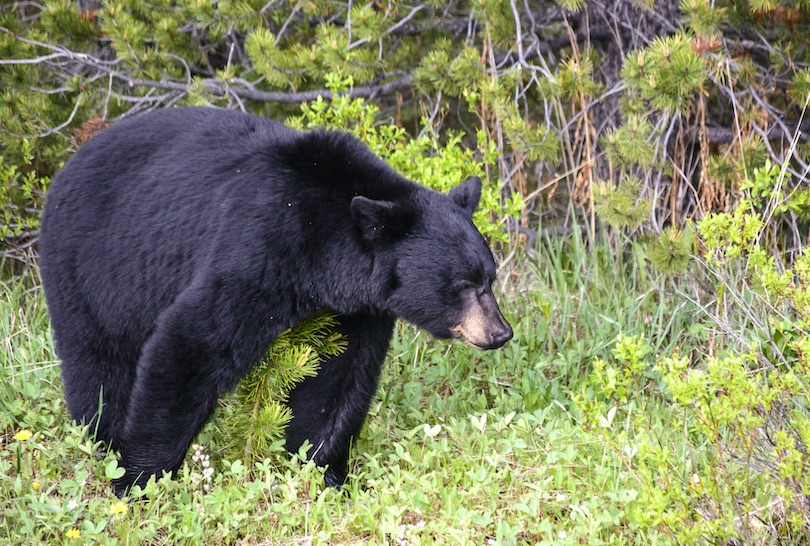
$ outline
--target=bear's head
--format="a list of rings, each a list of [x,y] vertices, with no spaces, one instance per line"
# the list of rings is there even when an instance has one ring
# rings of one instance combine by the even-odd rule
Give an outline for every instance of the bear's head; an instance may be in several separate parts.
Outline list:
[[[496,266],[491,252],[482,236],[472,222],[472,215],[481,197],[481,180],[474,176],[453,189],[446,195],[425,189],[398,201],[373,200],[363,196],[354,197],[351,204],[352,215],[366,243],[373,248],[377,277],[384,279],[382,308],[426,330],[438,338],[454,338],[480,349],[496,349],[512,338],[512,329],[501,313],[491,288],[496,276]]]

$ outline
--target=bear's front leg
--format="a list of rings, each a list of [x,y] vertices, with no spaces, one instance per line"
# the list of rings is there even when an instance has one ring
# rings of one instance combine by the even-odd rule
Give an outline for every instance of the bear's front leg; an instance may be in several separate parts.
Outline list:
[[[309,455],[320,466],[327,466],[325,481],[327,486],[340,486],[347,475],[347,463],[351,441],[359,433],[376,390],[382,364],[385,358],[396,319],[389,315],[356,314],[339,316],[339,329],[347,343],[347,347],[343,353],[323,363],[317,376],[307,378],[290,393],[289,404],[294,416],[286,432],[286,446],[289,451],[296,452],[306,439],[312,444]]]
[[[177,472],[192,441],[214,410],[219,396],[234,387],[261,355],[281,325],[274,329],[263,317],[267,315],[266,302],[270,300],[263,294],[246,299],[247,288],[234,285],[227,289],[220,285],[189,289],[161,314],[154,332],[143,348],[123,432],[118,445],[125,474],[114,483],[116,495],[122,496],[132,485],[144,486],[151,475],[161,476],[162,471]],[[241,301],[231,293],[236,291],[244,297]],[[244,301],[253,302],[245,306]]]

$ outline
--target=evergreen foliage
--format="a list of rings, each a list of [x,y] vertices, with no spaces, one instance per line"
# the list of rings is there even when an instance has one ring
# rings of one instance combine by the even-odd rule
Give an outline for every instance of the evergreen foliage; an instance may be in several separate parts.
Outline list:
[[[607,132],[603,139],[603,143],[608,159],[613,167],[619,169],[626,169],[635,166],[645,169],[652,167],[655,158],[654,129],[648,118],[632,113],[620,126]]]
[[[707,76],[705,67],[699,56],[693,51],[691,38],[683,31],[668,37],[657,38],[644,49],[630,52],[625,61],[622,73],[628,84],[638,92],[638,96],[649,104],[651,108],[672,113],[688,114],[694,103],[695,97],[703,90],[707,83]]]
[[[245,461],[249,468],[254,468],[256,463],[274,458],[278,451],[278,445],[284,441],[284,431],[293,414],[285,404],[292,389],[306,378],[316,375],[323,361],[339,354],[345,349],[346,342],[335,329],[337,325],[336,317],[331,314],[322,314],[297,325],[276,338],[264,357],[238,386],[235,392],[226,397],[223,424],[224,436],[227,440],[226,453],[231,457]]]
[[[655,270],[666,275],[672,275],[685,272],[692,258],[694,243],[691,223],[687,223],[683,230],[672,226],[662,231],[660,235],[647,245],[647,252],[651,263]]]
[[[597,184],[594,198],[596,211],[605,222],[616,229],[635,230],[645,221],[649,214],[650,204],[649,200],[639,198],[639,190],[641,183],[639,179],[629,176],[624,178],[618,186],[603,183]]]

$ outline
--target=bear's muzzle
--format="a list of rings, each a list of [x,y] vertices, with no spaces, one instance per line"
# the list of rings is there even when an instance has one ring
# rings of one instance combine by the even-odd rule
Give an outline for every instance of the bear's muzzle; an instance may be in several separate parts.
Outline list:
[[[470,299],[464,309],[459,324],[450,329],[454,337],[478,349],[486,350],[500,348],[513,337],[513,330],[502,314],[491,291],[487,290],[482,293]]]

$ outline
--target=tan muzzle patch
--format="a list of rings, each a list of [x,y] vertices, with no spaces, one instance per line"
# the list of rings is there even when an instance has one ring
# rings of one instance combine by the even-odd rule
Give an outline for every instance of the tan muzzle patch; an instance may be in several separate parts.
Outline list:
[[[501,346],[513,336],[511,328],[502,315],[492,294],[486,293],[470,299],[463,312],[459,324],[451,328],[451,332],[460,340],[478,349],[493,349]]]

